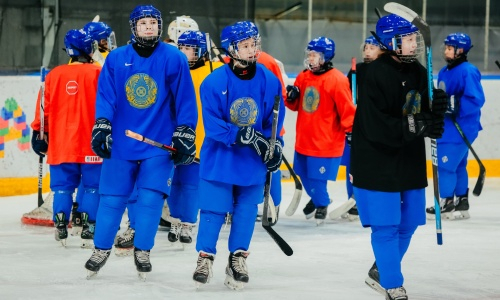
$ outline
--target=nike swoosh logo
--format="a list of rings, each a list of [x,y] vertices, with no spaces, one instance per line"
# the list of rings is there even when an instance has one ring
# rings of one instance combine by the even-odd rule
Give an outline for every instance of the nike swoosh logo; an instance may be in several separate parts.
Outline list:
[[[226,91],[223,91],[222,93],[224,96],[227,92],[227,89]]]
[[[133,64],[131,63],[125,63],[125,66],[131,66]]]

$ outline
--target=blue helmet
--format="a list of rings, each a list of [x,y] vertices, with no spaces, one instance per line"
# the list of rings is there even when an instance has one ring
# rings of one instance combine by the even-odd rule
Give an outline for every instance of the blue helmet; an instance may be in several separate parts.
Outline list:
[[[306,51],[314,51],[319,53],[323,53],[324,57],[324,61],[325,63],[330,61],[334,58],[335,54],[335,44],[333,40],[329,38],[325,37],[319,37],[314,39],[309,42],[306,48]]]
[[[259,35],[259,32],[257,27],[253,22],[249,21],[240,21],[236,23],[235,24],[235,25],[239,25],[246,26],[251,30],[254,31],[255,35]]]
[[[456,50],[459,49],[463,49],[463,54],[467,54],[472,47],[471,39],[470,38],[467,34],[461,33],[457,32],[459,33],[452,33],[447,36],[444,40],[444,45],[446,45],[453,46]]]
[[[364,44],[364,45],[369,44],[376,46],[379,46],[380,48],[380,45],[376,38],[373,36],[369,36],[371,37],[366,38]]]
[[[229,55],[232,58],[237,60],[241,63],[251,63],[256,62],[260,54],[260,38],[257,31],[253,27],[249,26],[247,22],[239,22],[228,26],[223,29],[221,35],[221,45]],[[248,39],[254,39],[255,45],[255,55],[249,60],[241,58],[239,55],[238,43]]]
[[[106,46],[107,50],[112,50],[116,48],[116,41],[114,33],[110,27],[106,23],[102,22],[88,22],[83,28],[87,34],[91,36],[94,41],[97,41],[100,46],[101,40],[106,40],[109,45]]]
[[[86,33],[83,29],[77,30],[79,29],[70,29],[66,34],[64,38],[65,49],[68,56],[72,57],[85,56],[89,56],[93,51],[93,39],[88,35]]]
[[[206,55],[207,51],[207,47],[206,38],[204,33],[200,31],[191,31],[189,30],[182,33],[178,38],[177,43],[179,47],[183,46],[192,47],[195,49],[195,57],[191,59],[188,56],[188,61],[190,66],[192,66],[201,58]]]
[[[397,43],[396,39],[400,38],[403,35],[414,33],[418,32],[418,28],[410,22],[399,16],[394,14],[390,14],[382,17],[379,19],[376,25],[376,35],[380,38],[382,43],[382,47],[389,50],[397,50]]]
[[[162,33],[163,27],[161,13],[158,9],[151,5],[140,5],[136,6],[130,15],[129,19],[129,23],[131,28],[132,35],[134,35],[136,41],[142,44],[147,45],[153,46],[160,40]],[[158,22],[158,35],[150,37],[139,37],[137,33],[137,22],[144,18],[155,18]]]

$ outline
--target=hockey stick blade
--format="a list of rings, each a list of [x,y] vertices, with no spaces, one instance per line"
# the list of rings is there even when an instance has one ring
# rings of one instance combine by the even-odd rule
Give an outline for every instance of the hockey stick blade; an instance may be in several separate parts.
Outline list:
[[[178,150],[172,147],[158,142],[147,138],[140,134],[134,132],[130,130],[125,130],[125,134],[126,136],[134,139],[148,144],[167,151],[171,153],[176,153]],[[199,158],[195,158],[193,162],[199,164],[200,162]]]
[[[92,22],[99,22],[100,21],[100,17],[101,16],[97,15],[93,18]]]
[[[486,168],[485,170],[484,166],[480,166],[480,169],[478,179],[473,190],[473,195],[476,196],[480,196],[481,193],[484,185],[486,173]]]
[[[350,199],[335,209],[329,213],[329,217],[334,220],[339,218],[344,214],[348,212],[351,208],[355,206],[356,202],[354,198],[350,198]]]
[[[291,256],[293,253],[293,249],[286,242],[271,226],[263,225],[263,227],[280,248],[287,256]],[[263,216],[263,219],[267,219],[267,218]]]
[[[296,211],[300,202],[302,194],[302,190],[303,188],[301,183],[299,179],[291,166],[284,156],[283,157],[283,161],[288,169],[292,178],[294,179],[295,185],[295,189],[294,194],[292,200],[287,209],[285,213],[288,216],[292,216]]]

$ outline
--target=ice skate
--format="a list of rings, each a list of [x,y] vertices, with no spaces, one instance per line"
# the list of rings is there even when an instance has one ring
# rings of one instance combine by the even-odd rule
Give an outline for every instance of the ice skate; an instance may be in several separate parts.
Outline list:
[[[212,267],[215,255],[207,253],[200,251],[197,261],[197,266],[193,275],[193,279],[195,282],[197,289],[203,284],[209,283],[212,276],[213,276],[212,271]]]
[[[441,219],[446,219],[450,220],[455,218],[454,217],[453,212],[455,211],[454,198],[455,197],[448,197],[446,198],[441,200],[442,204],[440,214],[441,212]],[[434,206],[433,206],[426,208],[426,211],[427,219],[431,220],[435,220],[435,210]]]
[[[380,284],[380,279],[378,269],[375,261],[368,273],[368,277],[365,279],[365,283],[370,287],[379,293],[383,295],[387,295],[385,290]]]
[[[192,231],[195,224],[191,223],[183,222],[181,224],[181,228],[179,237],[179,241],[184,244],[188,244],[192,243]]]
[[[468,195],[468,191],[467,189],[467,194],[463,196],[457,196],[457,204],[455,208],[455,219],[469,219],[470,215],[468,211],[469,209]]]
[[[105,264],[110,255],[111,251],[111,250],[94,249],[92,255],[88,261],[86,262],[85,267],[88,270],[87,279],[91,279],[97,275],[99,271]]]
[[[134,248],[134,260],[138,274],[139,278],[143,281],[147,280],[146,279],[146,274],[152,271],[152,266],[150,262],[150,250],[141,250],[137,248]]]
[[[93,222],[88,220],[88,215],[87,213],[83,213],[81,214],[82,218],[82,225],[83,223],[81,234],[81,248],[85,248],[89,249],[93,247],[94,246],[93,242],[95,227],[95,221]]]
[[[72,215],[71,220],[72,220],[71,223],[72,230],[71,235],[74,236],[80,236],[82,231],[82,218],[81,213],[77,211],[78,207],[78,203],[74,201],[71,214]]]
[[[250,253],[242,250],[238,250],[235,252],[230,254],[228,264],[226,268],[226,278],[224,284],[229,288],[235,290],[240,290],[244,288],[245,284],[249,282],[248,269],[246,263],[246,259]]]
[[[180,233],[182,226],[180,222],[173,222],[172,221],[170,230],[168,234],[168,240],[172,243],[174,243],[178,241]]]
[[[67,226],[67,222],[65,220],[65,214],[61,212],[55,215],[55,239],[56,241],[60,241],[63,246],[66,247],[66,240],[68,236]]]
[[[316,208],[311,198],[308,203],[306,205],[303,210],[303,212],[305,215],[306,219],[309,219],[313,217],[315,212]]]
[[[359,219],[359,217],[358,210],[356,205],[354,205],[345,215],[345,219],[348,219],[350,221],[355,221]],[[344,218],[344,216],[341,217]]]
[[[128,256],[133,254],[134,247],[134,243],[135,231],[133,228],[129,227],[128,226],[127,230],[120,235],[117,236],[115,244],[115,255],[120,257],[124,256]]]
[[[390,289],[389,288],[386,292],[386,300],[406,300],[408,299],[405,288],[401,286],[401,287]]]
[[[314,216],[316,221],[317,226],[323,225],[327,215],[327,206],[322,206],[324,207],[318,207],[317,206],[316,211]]]
[[[170,218],[171,220],[170,211],[168,205],[166,200],[165,199],[164,204],[162,210],[162,214],[160,219],[159,224],[158,230],[163,231],[170,231],[171,225]]]

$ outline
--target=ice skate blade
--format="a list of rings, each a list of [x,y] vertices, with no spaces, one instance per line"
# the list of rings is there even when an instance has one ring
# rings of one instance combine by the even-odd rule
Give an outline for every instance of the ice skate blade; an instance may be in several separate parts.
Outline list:
[[[306,220],[307,219],[311,219],[313,216],[314,218],[315,212],[312,212],[312,213],[305,215]]]
[[[133,247],[129,248],[116,248],[115,246],[115,251],[114,251],[116,256],[120,257],[124,257],[133,255],[134,251],[134,249]]]
[[[245,283],[243,282],[238,281],[234,280],[231,276],[227,275],[225,280],[224,283],[225,286],[233,290],[241,290],[245,287]]]
[[[359,220],[359,215],[354,215],[348,214],[348,215],[347,219],[352,222]]]
[[[368,276],[365,280],[365,283],[371,288],[382,295],[386,296],[386,291],[381,285],[371,278],[369,277]]]
[[[82,226],[73,226],[72,229],[71,235],[74,236],[80,236],[82,231]]]
[[[92,249],[94,246],[93,240],[91,239],[82,239],[81,244],[81,248],[86,249]]]
[[[319,227],[324,225],[325,221],[326,220],[320,219],[322,220],[319,219],[317,220],[316,221],[316,226],[318,226]]]
[[[435,215],[433,214],[426,213],[426,218],[429,220],[435,220]]]
[[[147,277],[147,273],[145,272],[138,272],[138,276],[141,281],[145,282]]]
[[[470,217],[470,213],[469,215],[468,211],[454,211],[457,213],[453,216],[455,217],[451,220],[460,220],[469,219]]]
[[[88,270],[87,273],[86,279],[89,280],[97,276],[98,272]]]

